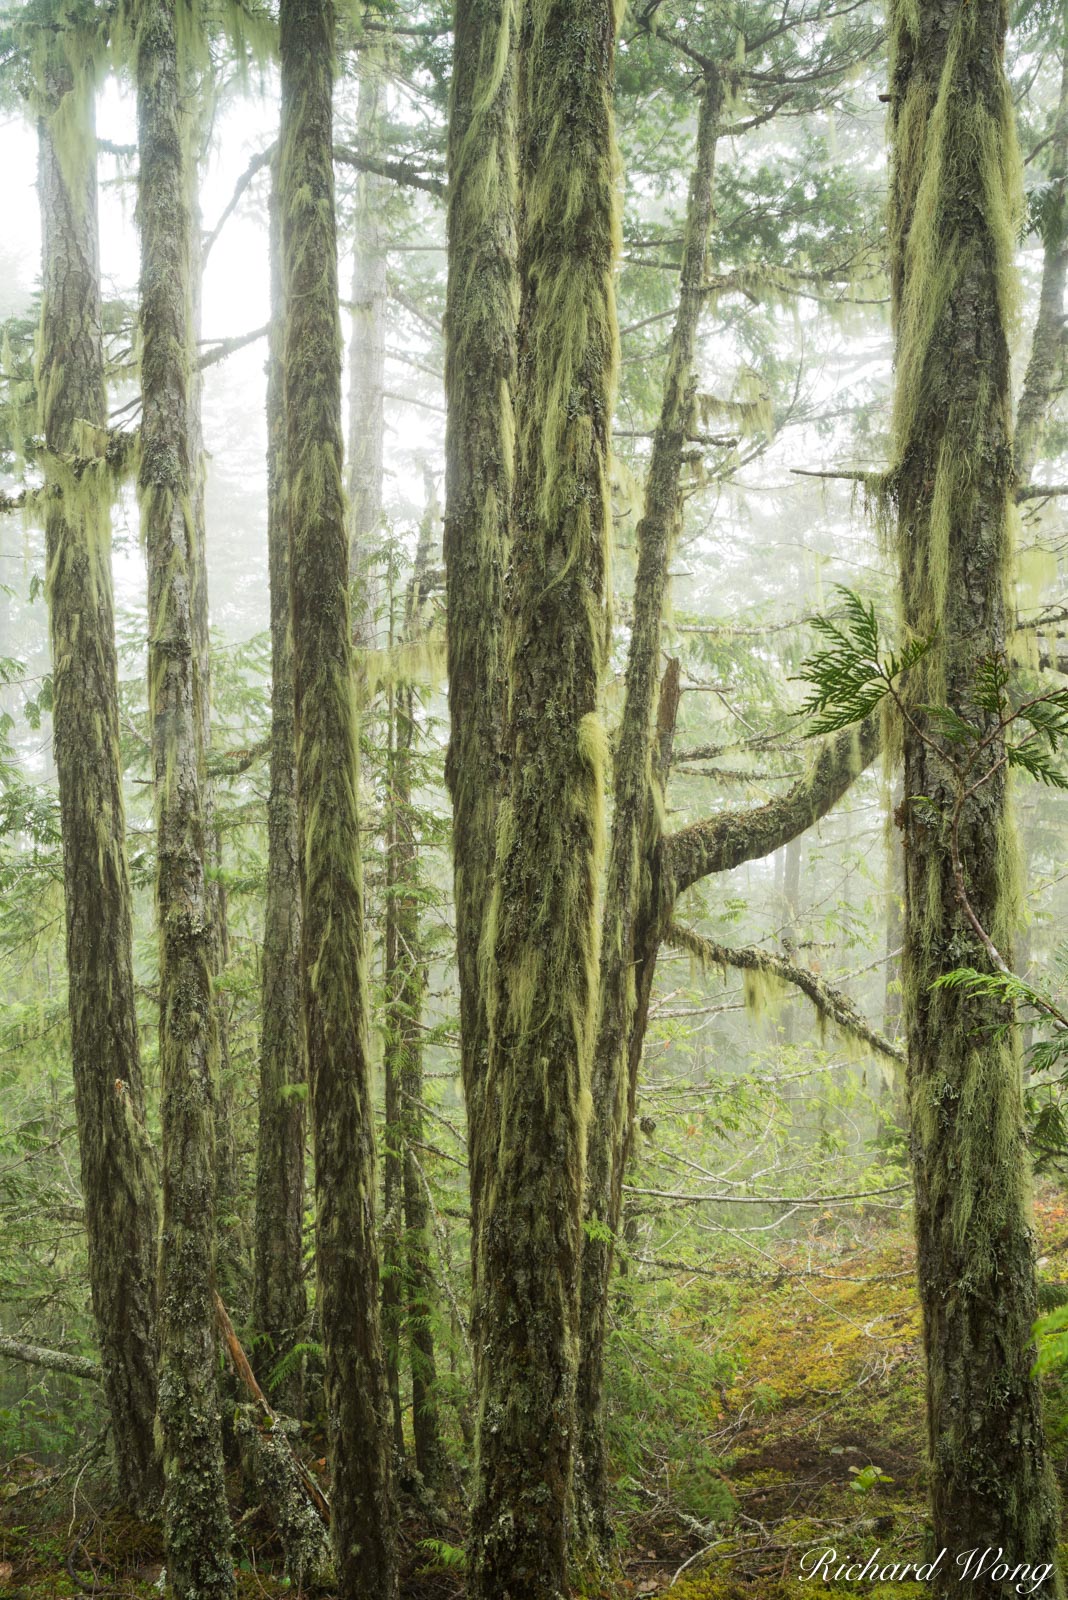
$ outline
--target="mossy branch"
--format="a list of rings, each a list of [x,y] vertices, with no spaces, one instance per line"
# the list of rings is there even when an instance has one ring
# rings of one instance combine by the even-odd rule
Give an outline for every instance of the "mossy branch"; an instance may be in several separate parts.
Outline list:
[[[678,893],[706,877],[766,856],[806,831],[830,811],[873,760],[881,745],[878,721],[872,716],[855,728],[845,730],[825,743],[812,769],[785,794],[759,807],[734,809],[700,820],[670,835],[666,841],[668,859]]]
[[[103,1382],[103,1374],[99,1364],[87,1358],[26,1343],[5,1335],[0,1335],[0,1356],[23,1363],[42,1367],[66,1375],[97,1382]]]
[[[665,933],[665,943],[694,955],[704,966],[730,967],[767,976],[779,982],[798,989],[809,999],[821,1017],[831,1021],[841,1033],[867,1046],[875,1053],[903,1067],[906,1061],[906,1053],[866,1020],[850,997],[815,973],[784,957],[754,946],[735,948],[723,946],[673,922]]]

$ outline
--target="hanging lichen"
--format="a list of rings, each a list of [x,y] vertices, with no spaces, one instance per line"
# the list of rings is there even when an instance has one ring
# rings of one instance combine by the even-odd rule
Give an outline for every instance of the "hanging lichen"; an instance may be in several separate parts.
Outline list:
[[[501,672],[502,583],[508,552],[514,469],[513,387],[515,378],[518,287],[516,256],[517,181],[515,131],[517,0],[457,0],[454,29],[454,61],[449,124],[448,278],[446,312],[446,499],[444,540],[450,728],[446,775],[453,805],[453,842],[462,1071],[467,1108],[472,1225],[476,1236],[493,1115],[485,1096],[488,1046],[487,1001],[480,958],[493,859],[501,765]]]
[[[140,160],[138,212],[141,234],[142,427],[139,482],[142,526],[148,566],[150,711],[157,825],[163,1214],[160,1261],[160,1364],[159,1427],[164,1459],[167,1584],[177,1600],[229,1600],[234,1585],[214,1357],[214,1108],[218,1045],[211,981],[202,784],[203,739],[192,612],[196,530],[189,394],[193,349],[189,296],[188,109],[182,95],[182,41],[196,35],[187,0],[141,0],[136,17],[136,71]]]
[[[62,826],[71,1049],[92,1296],[120,1485],[132,1510],[146,1516],[156,1511],[162,1485],[154,1432],[156,1401],[156,1192],[143,1134],[145,1108],[132,963],[132,905],[125,847],[110,546],[112,482],[105,454],[107,440],[96,190],[93,41],[59,12],[49,29],[37,28],[31,57],[39,135],[39,175],[43,246],[43,296],[36,350],[36,378],[45,486],[39,502],[44,508],[53,675],[53,729]]]
[[[349,599],[349,545],[342,486],[341,366],[332,140],[332,98],[335,51],[333,7],[318,0],[281,0],[282,109],[279,176],[285,311],[284,363],[286,480],[303,913],[302,954],[304,1009],[315,1155],[317,1309],[325,1356],[324,1388],[330,1431],[332,1526],[339,1590],[347,1599],[390,1600],[396,1593],[395,1524],[375,1226],[375,1130],[369,1055],[357,763],[358,748]]]
[[[520,49],[521,308],[518,328],[516,477],[503,661],[506,789],[498,817],[495,877],[484,936],[490,1025],[487,1096],[495,1111],[494,1152],[478,1223],[478,1457],[470,1562],[470,1592],[480,1600],[539,1600],[565,1591],[571,1519],[583,1178],[598,990],[606,742],[597,711],[605,651],[611,418],[618,355],[613,279],[619,232],[611,97],[617,8],[607,0],[536,0],[525,11]]]
[[[1009,346],[1017,295],[1013,261],[1021,178],[1011,101],[1001,61],[1006,16],[1000,0],[922,7],[900,0],[891,10],[893,166],[890,227],[897,350],[895,462],[887,483],[896,505],[904,621],[908,631],[935,641],[905,681],[910,721],[898,731],[904,748],[905,916],[904,999],[909,1051],[908,1092],[916,1197],[919,1279],[924,1312],[934,1542],[956,1549],[999,1543],[1041,1562],[1056,1557],[1057,1495],[1045,1453],[1039,1397],[1031,1371],[1035,1295],[1018,1052],[1010,1018],[1000,1004],[931,985],[950,967],[986,961],[956,890],[949,827],[955,800],[950,772],[923,737],[937,730],[925,707],[945,703],[989,734],[992,768],[961,808],[959,860],[972,908],[1001,951],[1009,950],[1019,914],[1016,854],[999,736],[975,691],[982,662],[1006,653],[1006,587],[1011,572],[1013,471]]]

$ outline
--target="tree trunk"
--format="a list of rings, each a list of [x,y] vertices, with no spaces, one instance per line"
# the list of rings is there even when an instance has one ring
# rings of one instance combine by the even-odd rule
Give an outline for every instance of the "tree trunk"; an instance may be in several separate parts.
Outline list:
[[[207,557],[206,482],[202,419],[203,375],[195,359],[190,368],[188,407],[193,483],[192,504],[195,529],[192,609],[205,838],[205,866],[209,927],[209,956],[218,1039],[215,1117],[215,1164],[217,1248],[216,1273],[220,1291],[228,1306],[248,1307],[247,1258],[238,1211],[242,1186],[235,1125],[235,1084],[229,1042],[229,1012],[226,994],[215,986],[229,959],[226,895],[221,877],[222,843],[216,817],[215,783],[209,768],[212,717],[211,656]],[[204,107],[191,123],[187,167],[189,218],[189,272],[192,350],[200,351],[203,257],[197,150],[208,118]],[[185,73],[184,94],[194,107],[200,90],[199,73],[190,69]]]
[[[654,725],[669,558],[681,515],[680,476],[687,435],[693,431],[695,398],[693,360],[704,295],[721,91],[719,76],[711,72],[702,84],[695,165],[691,180],[680,282],[680,305],[672,335],[661,413],[654,441],[637,541],[634,618],[628,655],[622,720],[614,764],[614,803],[600,964],[600,1012],[591,1088],[592,1098],[585,1204],[587,1226],[582,1269],[582,1351],[578,1378],[582,1491],[578,1508],[595,1543],[606,1550],[610,1542],[603,1409],[604,1348],[607,1301],[620,1208],[627,1107],[633,1096],[626,1064],[637,999],[635,983],[637,928],[660,911],[646,900],[652,889],[651,857],[660,847],[661,815],[652,772]]]
[[[1051,190],[1045,211],[1043,268],[1038,314],[1033,332],[1031,352],[1017,412],[1014,446],[1017,486],[1030,483],[1050,406],[1065,387],[1065,290],[1068,279],[1068,6],[1062,6],[1061,79],[1060,98],[1050,145],[1046,171]]]
[[[43,298],[38,350],[41,427],[45,438],[46,528],[53,677],[54,750],[60,794],[72,1059],[91,1288],[119,1483],[129,1507],[147,1517],[157,1508],[162,1488],[161,1465],[154,1437],[157,1385],[156,1287],[157,1199],[148,1139],[133,978],[131,894],[125,849],[110,544],[111,482],[103,459],[107,418],[101,327],[93,85],[75,84],[66,62],[45,67],[39,97],[39,187],[43,241]],[[74,172],[61,165],[53,134],[53,119],[62,110]],[[77,479],[62,462],[71,452],[93,458],[93,464]]]
[[[1002,0],[943,0],[922,8],[897,0],[891,11],[893,171],[891,197],[892,282],[897,336],[894,473],[905,626],[935,643],[906,685],[905,792],[906,895],[904,977],[910,1131],[915,1182],[919,1288],[923,1309],[934,1548],[998,1548],[1033,1563],[1056,1562],[1058,1497],[1046,1455],[1030,1328],[1036,1315],[1035,1278],[1017,1040],[1006,1008],[990,999],[931,987],[944,972],[964,964],[985,969],[987,959],[956,892],[949,827],[956,796],[946,764],[923,741],[938,729],[922,708],[945,703],[992,735],[991,763],[1004,751],[990,714],[975,702],[981,663],[1004,655],[1013,486],[1008,323],[1012,301],[1019,173],[1011,99],[1001,63],[1006,18]],[[962,806],[959,838],[964,880],[975,914],[1004,955],[1018,915],[1016,855],[1003,765]],[[992,1596],[1012,1593],[1008,1581],[989,1585]]]
[[[478,1600],[543,1600],[566,1590],[575,1446],[583,1176],[598,998],[599,912],[606,746],[596,707],[606,644],[605,588],[610,514],[608,472],[618,342],[612,279],[618,226],[611,103],[617,12],[610,0],[536,0],[526,9],[520,49],[522,232],[516,492],[505,650],[507,787],[500,808],[496,865],[486,938],[490,961],[490,1050],[487,1095],[500,1106],[492,1180],[481,1199],[478,1239],[478,1471],[472,1521],[470,1592]]]
[[[261,1038],[256,1190],[253,1325],[266,1338],[268,1359],[282,1359],[300,1338],[307,1312],[303,1267],[306,1059],[300,985],[301,916],[293,692],[288,535],[285,502],[286,469],[283,376],[283,304],[277,157],[272,165],[270,208],[271,316],[267,370],[268,484],[268,544],[272,669],[267,881],[262,969]],[[302,1384],[295,1371],[277,1393],[290,1413],[300,1415]]]
[[[513,386],[515,378],[517,312],[515,120],[516,0],[455,0],[454,63],[448,136],[449,189],[446,331],[446,503],[444,535],[450,734],[445,772],[453,806],[453,854],[462,1073],[467,1109],[472,1238],[476,1238],[490,1136],[485,1100],[488,1047],[487,1009],[479,958],[493,862],[500,775],[500,643],[503,571],[507,559],[514,464]],[[476,1362],[479,1341],[472,1329]]]
[[[354,642],[360,650],[375,646],[378,608],[381,602],[378,563],[381,557],[383,508],[385,405],[384,395],[387,312],[387,263],[381,214],[391,185],[376,173],[360,172],[356,177],[352,291],[352,323],[349,354],[349,469],[348,488],[351,524],[350,569],[354,584]],[[360,49],[356,141],[361,154],[376,155],[386,94],[380,48],[372,38],[364,38]]]
[[[387,1381],[392,1419],[394,1449],[399,1461],[405,1455],[400,1389],[400,1354],[404,1317],[403,1134],[401,1124],[401,1058],[404,1050],[400,1011],[406,1000],[407,949],[402,952],[401,908],[398,903],[398,822],[395,786],[399,722],[397,685],[390,684],[387,713],[386,890],[384,921],[385,1043],[383,1064],[385,1129],[382,1242],[383,1260],[382,1309]],[[389,644],[395,644],[391,619]]]
[[[325,1354],[325,1388],[330,1428],[333,1528],[340,1600],[391,1600],[397,1591],[394,1508],[375,1236],[375,1135],[369,1055],[353,662],[348,593],[348,542],[342,485],[341,365],[332,153],[334,13],[330,0],[281,0],[282,112],[280,182],[286,317],[285,348],[286,462],[303,908],[302,956],[304,1007],[315,1148],[317,1307]]]
[[[432,1319],[436,1306],[430,1262],[430,1218],[427,1198],[415,1151],[422,1138],[422,1013],[427,977],[419,910],[420,874],[416,815],[413,808],[412,759],[418,732],[415,691],[410,683],[400,683],[396,689],[394,750],[391,785],[390,906],[396,909],[396,961],[387,980],[387,1036],[398,1088],[398,1129],[402,1166],[404,1224],[402,1262],[412,1384],[413,1428],[416,1465],[425,1484],[432,1488],[441,1472],[441,1442],[434,1388],[436,1373]],[[420,635],[436,508],[432,481],[427,473],[428,498],[405,607],[402,642],[414,644]]]
[[[157,822],[163,1161],[163,1226],[160,1265],[160,1362],[159,1421],[164,1455],[167,1579],[178,1600],[229,1600],[234,1587],[216,1384],[214,1294],[214,1098],[218,1049],[211,981],[211,945],[206,887],[199,686],[193,617],[196,525],[193,504],[197,476],[190,423],[191,338],[189,277],[188,122],[180,91],[178,32],[192,26],[191,17],[176,15],[175,0],[144,0],[138,18],[136,66],[140,155],[138,213],[141,227],[142,443],[140,490],[149,579],[149,692]]]

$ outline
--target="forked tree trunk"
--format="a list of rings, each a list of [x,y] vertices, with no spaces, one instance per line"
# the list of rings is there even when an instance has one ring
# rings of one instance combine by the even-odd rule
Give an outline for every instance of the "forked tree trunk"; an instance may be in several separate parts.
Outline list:
[[[107,417],[101,326],[93,84],[75,85],[65,60],[46,65],[38,88],[39,184],[43,241],[43,293],[38,362],[46,485],[46,529],[53,677],[54,750],[60,790],[72,1060],[91,1287],[119,1484],[132,1510],[148,1517],[157,1508],[162,1488],[161,1464],[154,1434],[157,1388],[156,1261],[158,1216],[155,1180],[147,1135],[133,975],[131,895],[125,848],[110,543],[111,485],[104,459]],[[62,111],[68,164],[60,162],[52,121]],[[78,478],[63,462],[74,453],[92,462]]]
[[[975,697],[979,668],[1006,649],[1006,582],[1011,569],[1012,445],[1008,338],[1020,178],[1013,109],[1002,63],[1006,18],[1003,0],[944,0],[920,8],[900,0],[891,7],[892,279],[897,340],[894,473],[905,624],[935,642],[906,685],[904,825],[906,842],[904,993],[909,1056],[908,1101],[915,1186],[919,1284],[924,1318],[931,1498],[935,1549],[1003,1548],[1013,1560],[1056,1561],[1059,1501],[1045,1447],[1031,1331],[1036,1312],[1035,1274],[1017,1041],[1007,1010],[991,999],[931,986],[951,967],[987,967],[987,958],[956,891],[949,829],[955,794],[946,766],[924,741],[938,733],[924,706],[945,703],[992,734],[990,763],[1003,755],[1003,742]],[[977,918],[1006,956],[1018,917],[1017,867],[1004,766],[967,798],[960,817],[960,855],[967,892]],[[988,1593],[1009,1596],[1014,1584],[989,1580]]]
[[[141,230],[142,446],[140,485],[149,592],[149,692],[157,822],[163,1159],[163,1226],[160,1263],[160,1359],[159,1422],[164,1456],[166,1557],[169,1585],[179,1600],[229,1600],[234,1587],[217,1396],[214,1299],[214,1114],[218,1044],[211,978],[211,944],[205,870],[201,709],[193,612],[197,562],[194,499],[197,475],[190,418],[190,371],[193,357],[189,286],[188,115],[180,91],[179,36],[194,25],[190,15],[177,15],[176,0],[144,0],[138,12],[136,68],[140,156],[138,212]]]
[[[535,0],[526,8],[520,51],[522,237],[520,255],[517,463],[509,601],[505,622],[506,770],[486,945],[490,960],[490,1047],[487,1095],[497,1106],[492,1177],[481,1196],[478,1223],[478,1453],[470,1561],[470,1593],[479,1600],[542,1600],[565,1591],[572,1516],[583,1182],[597,1004],[606,740],[598,715],[598,694],[606,647],[605,587],[610,515],[609,462],[617,351],[613,274],[617,235],[615,146],[611,107],[617,8],[607,0]]]
[[[391,1600],[396,1593],[395,1522],[375,1234],[375,1129],[369,1056],[357,761],[358,751],[348,590],[349,550],[342,483],[341,362],[332,150],[334,11],[330,0],[281,0],[282,102],[280,180],[285,306],[286,469],[303,909],[302,957],[304,1006],[315,1152],[318,1312],[323,1344],[332,1477],[332,1525],[340,1600]]]

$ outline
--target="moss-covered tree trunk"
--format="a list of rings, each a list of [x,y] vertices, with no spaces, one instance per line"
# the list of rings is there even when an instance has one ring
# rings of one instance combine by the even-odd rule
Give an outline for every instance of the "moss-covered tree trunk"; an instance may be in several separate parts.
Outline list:
[[[518,302],[516,251],[517,184],[515,138],[517,0],[457,0],[454,18],[454,59],[448,139],[449,188],[446,332],[446,500],[444,538],[450,731],[445,771],[454,809],[453,845],[462,1072],[467,1109],[472,1228],[476,1235],[490,1136],[485,1109],[488,1034],[486,999],[479,959],[493,860],[500,771],[500,645],[503,573],[507,555],[514,466],[514,392]]]
[[[180,93],[179,38],[192,28],[191,17],[176,12],[175,0],[143,0],[138,9],[136,63],[140,162],[138,208],[141,236],[142,421],[141,508],[148,567],[149,687],[157,826],[163,1158],[163,1226],[160,1260],[160,1358],[159,1421],[164,1455],[167,1580],[178,1600],[222,1600],[234,1591],[216,1383],[214,1288],[214,1101],[218,1049],[212,988],[202,780],[203,739],[194,627],[196,468],[190,424],[190,373],[193,356],[190,320],[187,108]]]
[[[333,1530],[340,1596],[388,1600],[396,1593],[394,1509],[375,1235],[375,1140],[368,1038],[353,661],[348,593],[349,549],[342,484],[341,363],[332,151],[334,12],[330,0],[281,0],[282,113],[280,171],[285,307],[286,460],[303,922],[302,946],[303,991],[315,1153],[317,1306],[325,1358],[325,1384],[330,1433]]]
[[[949,829],[956,794],[946,766],[923,740],[937,728],[922,707],[942,702],[992,732],[991,716],[975,700],[980,663],[1004,655],[1014,482],[1008,334],[1013,298],[1019,168],[1011,99],[1001,63],[1006,19],[1003,0],[944,0],[920,8],[900,0],[891,8],[892,276],[897,338],[894,471],[904,619],[909,629],[935,643],[907,684],[904,740],[906,873],[904,974],[910,1132],[915,1182],[919,1285],[923,1310],[934,1545],[955,1552],[989,1547],[1034,1564],[1056,1561],[1059,1500],[1045,1450],[1031,1328],[1037,1310],[1018,1046],[1004,1008],[988,999],[931,987],[943,973],[962,964],[985,968],[987,958],[957,893]],[[963,880],[975,914],[1003,953],[1009,950],[1018,913],[1015,849],[1000,738],[992,733],[990,773],[962,807],[959,839]],[[1008,1581],[988,1585],[992,1596],[1013,1592]]]
[[[92,75],[75,82],[65,62],[46,66],[38,88],[39,178],[43,247],[43,299],[37,355],[46,483],[46,532],[54,697],[53,720],[62,827],[71,1048],[91,1286],[119,1483],[132,1510],[146,1516],[157,1508],[162,1487],[161,1465],[154,1435],[157,1387],[156,1293],[157,1199],[147,1136],[133,976],[131,896],[125,848],[110,543],[111,484],[103,461],[107,419],[101,325],[94,112]],[[73,453],[93,462],[79,479],[63,463]],[[57,115],[64,118],[63,160],[54,127]]]
[[[505,645],[505,787],[498,820],[498,843],[486,944],[490,959],[490,1044],[487,1095],[497,1105],[493,1168],[480,1201],[478,1247],[478,1451],[470,1565],[471,1593],[480,1600],[540,1600],[565,1591],[572,1509],[583,1182],[597,1008],[605,753],[597,696],[605,652],[611,419],[618,354],[612,274],[617,240],[615,146],[611,107],[617,10],[611,0],[536,0],[525,10],[520,45],[520,316],[518,329],[516,479]]]
[[[267,1359],[277,1360],[290,1351],[300,1336],[307,1312],[302,1255],[307,1077],[300,972],[301,914],[290,604],[288,531],[285,507],[285,417],[283,383],[283,313],[281,239],[276,157],[273,164],[270,209],[271,321],[267,365],[268,493],[267,523],[272,669],[267,881],[263,949],[259,1099],[254,1244],[253,1323],[257,1332],[267,1337]],[[300,1373],[294,1373],[279,1393],[290,1411],[300,1409]]]
[[[634,611],[626,672],[623,713],[614,762],[614,803],[601,950],[600,1009],[592,1083],[593,1111],[590,1125],[585,1211],[588,1224],[582,1267],[582,1350],[579,1387],[582,1494],[578,1503],[596,1541],[606,1548],[612,1534],[607,1521],[607,1473],[603,1420],[603,1370],[608,1288],[620,1215],[628,1107],[632,1100],[627,1064],[637,998],[636,936],[640,925],[654,915],[652,858],[661,840],[661,812],[653,773],[654,729],[669,559],[680,516],[682,459],[695,419],[694,354],[704,295],[721,90],[719,75],[711,71],[702,82],[694,170],[691,178],[679,289],[680,301],[670,344],[661,412],[653,444],[642,516],[638,524]]]

